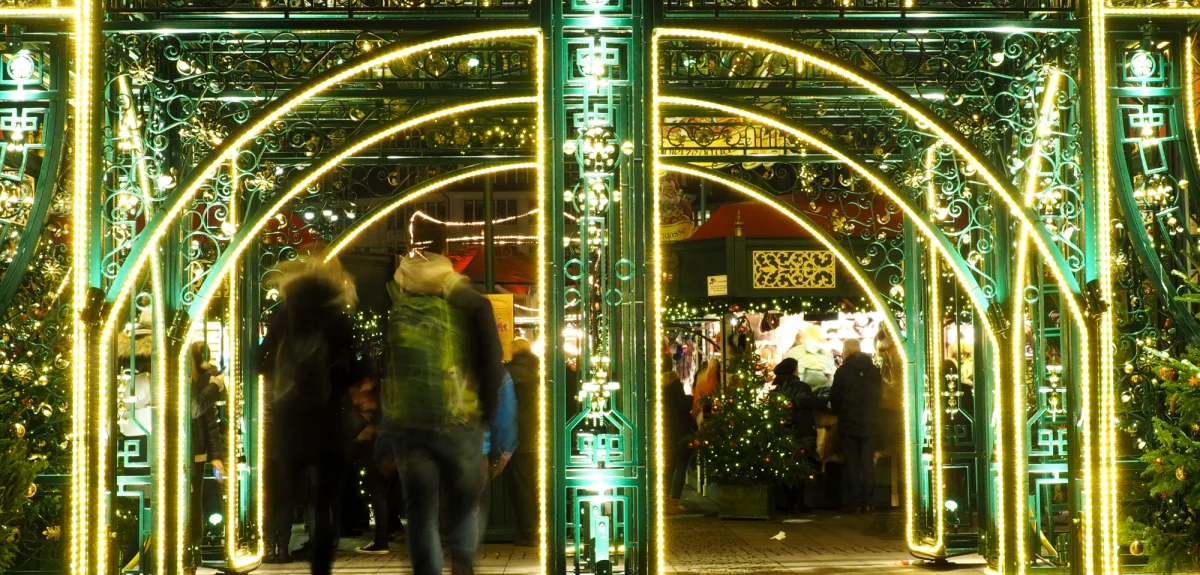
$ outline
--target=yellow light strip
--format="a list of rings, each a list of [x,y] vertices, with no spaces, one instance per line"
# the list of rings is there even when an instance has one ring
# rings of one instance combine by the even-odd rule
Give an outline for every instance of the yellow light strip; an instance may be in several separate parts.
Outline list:
[[[940,234],[934,231],[918,212],[913,210],[904,197],[892,189],[890,185],[866,167],[820,139],[812,136],[790,125],[753,111],[718,103],[689,98],[656,95],[654,106],[657,110],[663,103],[712,109],[739,116],[790,134],[800,140],[838,159],[873,184],[875,188],[897,204],[915,226],[939,251],[947,262],[954,262],[953,254],[940,238]],[[982,327],[994,349],[1001,349],[986,314],[986,300],[982,295],[978,286],[973,287],[968,275],[958,266],[952,264],[951,268],[962,287],[968,292],[970,301],[977,311]],[[914,551],[936,555],[940,550],[918,543],[913,532],[913,525],[911,519],[907,525],[906,540]],[[1001,381],[999,363],[993,366],[995,381]]]
[[[0,8],[0,18],[59,18],[72,19],[76,18],[80,8],[38,7],[22,8]]]
[[[651,132],[652,176],[651,227],[653,236],[652,279],[654,329],[654,338],[651,349],[657,350],[664,338],[662,290],[663,260],[661,209],[661,139],[662,121],[660,111],[660,59],[659,44],[662,28],[655,29],[651,45],[650,69],[651,73]],[[652,381],[655,389],[654,426],[654,511],[656,546],[656,573],[667,573],[666,558],[667,554],[665,530],[664,449],[663,405],[664,401],[661,376],[664,367],[660,353],[652,352],[655,369]]]
[[[487,165],[465,170],[448,177],[439,178],[416,186],[413,190],[395,198],[372,211],[367,217],[342,233],[326,252],[325,257],[327,262],[335,258],[368,229],[385,218],[397,209],[430,193],[459,182],[481,176],[500,172],[524,169],[534,169],[538,167],[538,162],[514,162],[508,163]],[[279,210],[272,210],[272,214]]]
[[[72,285],[72,406],[72,462],[69,535],[69,571],[75,575],[89,575],[88,557],[91,493],[89,478],[91,451],[90,440],[91,423],[87,414],[90,382],[87,377],[89,361],[88,330],[82,316],[90,283],[90,252],[92,231],[89,227],[91,210],[92,154],[94,135],[92,121],[94,75],[96,71],[93,50],[96,41],[95,0],[80,0],[78,8],[69,12],[75,16],[75,78],[74,173],[71,230],[73,280]]]
[[[941,272],[936,250],[931,247],[929,253],[931,273],[930,284],[930,309],[926,317],[933,322],[933,329],[929,336],[930,358],[930,367],[932,371],[934,426],[934,475],[933,500],[936,517],[936,533],[933,548],[937,549],[939,553],[944,550],[944,540],[945,524],[944,507],[945,493],[944,489],[943,432],[941,397],[943,384],[941,358],[943,313],[941,308],[940,285]],[[934,213],[938,206],[937,186],[934,177],[934,168],[939,141],[925,151],[926,199],[926,206],[930,214]],[[910,523],[915,521],[914,514],[910,512],[907,516]],[[909,476],[909,486],[913,485],[913,478]],[[910,447],[905,453],[913,453]],[[913,494],[913,489],[909,487],[909,494]],[[911,527],[915,536],[915,525]],[[906,442],[911,442],[911,438],[906,438]],[[906,420],[910,417],[906,411]]]
[[[1114,17],[1143,17],[1166,18],[1184,18],[1200,16],[1200,7],[1100,7],[1105,16]]]
[[[1111,391],[1114,384],[1112,352],[1114,329],[1112,313],[1107,310],[1100,314],[1098,383],[1100,400],[1099,413],[1093,402],[1086,343],[1087,329],[1080,330],[1083,341],[1080,427],[1082,431],[1084,480],[1082,488],[1083,507],[1084,557],[1085,570],[1092,574],[1097,565],[1095,524],[1098,519],[1101,531],[1100,568],[1102,573],[1118,574],[1112,485],[1115,486],[1115,462],[1111,461],[1110,434],[1104,431],[1112,428]],[[1112,218],[1109,116],[1108,109],[1108,65],[1105,8],[1102,2],[1090,2],[1088,16],[1092,88],[1094,187],[1097,201],[1097,222],[1110,222]],[[1101,298],[1112,302],[1111,244],[1107,225],[1097,226],[1098,262]],[[1099,509],[1097,509],[1094,453],[1096,449],[1090,430],[1093,417],[1099,417],[1101,480]],[[1168,11],[1154,9],[1145,15],[1168,15]]]
[[[539,322],[537,343],[540,349],[546,350],[548,324],[546,315],[548,294],[547,273],[547,246],[552,245],[552,238],[548,238],[547,213],[549,202],[546,180],[549,176],[546,143],[549,139],[546,104],[546,82],[545,73],[546,55],[543,36],[540,31],[536,36],[535,54],[536,66],[537,131],[535,156],[537,164],[537,233],[539,240],[537,247],[538,268],[538,284],[537,315]],[[538,398],[538,476],[539,540],[538,544],[541,574],[548,575],[550,561],[548,549],[549,534],[547,488],[548,459],[547,434],[551,422],[547,414],[547,381],[545,351],[538,355],[539,373]]]
[[[1193,154],[1200,154],[1200,139],[1197,132],[1196,103],[1195,85],[1196,81],[1195,66],[1194,35],[1187,35],[1185,39],[1184,58],[1185,84],[1186,112],[1187,124],[1190,135]]]
[[[1012,405],[1014,428],[1012,436],[1014,474],[1018,481],[1014,484],[1016,505],[1014,525],[1021,529],[1026,522],[1027,508],[1026,464],[1024,451],[1026,423],[1025,405],[1026,391],[1024,340],[1024,290],[1028,282],[1028,244],[1031,231],[1029,225],[1022,225],[1019,233],[1017,256],[1015,289],[1012,295],[1013,303],[1011,346],[1013,377]],[[1045,139],[1051,136],[1060,76],[1058,71],[1050,69],[1045,85],[1034,136],[1034,143],[1027,162],[1023,202],[1028,207],[1034,206],[1038,192],[1042,155]],[[1019,541],[1017,546],[1018,560],[1018,573],[1024,573],[1027,561],[1025,541]]]

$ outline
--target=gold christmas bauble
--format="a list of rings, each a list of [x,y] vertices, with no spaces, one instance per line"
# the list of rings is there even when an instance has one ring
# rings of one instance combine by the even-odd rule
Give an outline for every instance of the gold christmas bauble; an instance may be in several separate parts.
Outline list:
[[[20,541],[21,537],[21,529],[13,527],[11,530],[7,539],[7,543],[16,543]]]
[[[1144,544],[1139,540],[1135,540],[1130,543],[1129,547],[1131,555],[1138,556],[1142,556],[1144,553]]]
[[[25,495],[27,498],[31,498],[37,494],[38,488],[36,483],[31,483],[25,491]]]
[[[13,423],[10,427],[10,434],[17,438],[23,438],[26,433],[26,429],[23,424],[18,422],[19,423]]]
[[[1178,467],[1175,471],[1175,475],[1177,479],[1181,482],[1187,480],[1187,474],[1183,467]]]
[[[1200,432],[1200,423],[1192,423],[1191,426],[1191,432],[1196,433]]]

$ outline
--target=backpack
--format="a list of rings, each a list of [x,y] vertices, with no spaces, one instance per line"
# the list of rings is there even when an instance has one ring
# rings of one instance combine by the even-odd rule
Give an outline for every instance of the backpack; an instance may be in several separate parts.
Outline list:
[[[461,350],[463,338],[453,306],[443,296],[406,293],[395,282],[387,284],[392,301],[386,328],[387,349],[386,370],[380,397],[380,407],[385,424],[396,427],[436,428],[478,422],[480,413],[478,397],[467,376]]]

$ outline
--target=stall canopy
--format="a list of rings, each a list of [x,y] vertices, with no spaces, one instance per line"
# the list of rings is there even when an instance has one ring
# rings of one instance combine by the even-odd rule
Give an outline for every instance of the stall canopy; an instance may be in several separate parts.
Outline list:
[[[523,255],[507,256],[495,255],[495,283],[504,286],[506,291],[516,294],[527,294],[531,285],[535,282],[535,268],[532,255]],[[485,273],[484,251],[482,246],[468,246],[459,250],[451,257],[456,271],[465,275],[476,281],[482,280]]]

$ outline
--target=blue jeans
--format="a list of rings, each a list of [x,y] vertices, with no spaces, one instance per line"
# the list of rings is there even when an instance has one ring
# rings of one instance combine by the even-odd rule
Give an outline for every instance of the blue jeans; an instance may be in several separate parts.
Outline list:
[[[874,438],[869,436],[841,436],[840,440],[844,458],[844,464],[845,476],[843,480],[846,487],[847,507],[861,507],[874,505]]]
[[[439,501],[444,502],[447,533],[451,537],[450,554],[455,574],[473,572],[473,562],[478,543],[477,510],[483,478],[482,457],[482,431],[474,426],[434,430],[407,429],[387,431],[379,439],[389,443],[397,465],[404,493],[408,523],[406,531],[407,544],[415,575],[441,575],[443,565],[443,557],[439,531]]]

